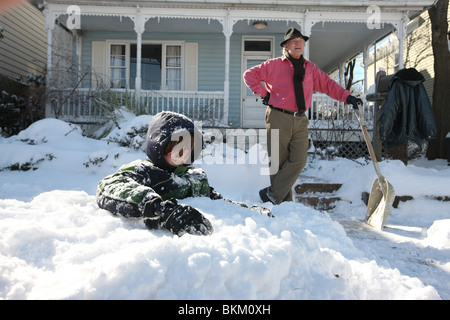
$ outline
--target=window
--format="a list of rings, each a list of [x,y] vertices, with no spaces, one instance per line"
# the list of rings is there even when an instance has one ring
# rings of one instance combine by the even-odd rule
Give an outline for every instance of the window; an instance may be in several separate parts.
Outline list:
[[[274,41],[274,37],[247,36],[243,36],[242,47],[242,51],[243,55],[248,56],[273,56],[274,51],[274,47],[273,45]]]
[[[166,49],[166,90],[181,90],[182,83],[181,56],[181,46],[169,45]]]
[[[244,51],[250,51],[267,52],[271,52],[271,42],[266,40],[246,40],[244,43]]]
[[[110,79],[112,88],[125,88],[126,82],[126,45],[111,45],[110,62]]]
[[[141,89],[148,90],[160,90],[161,86],[161,65],[162,49],[162,45],[158,44],[143,44],[141,48]],[[135,85],[134,80],[136,76],[137,47],[136,44],[131,44],[130,47],[130,88],[135,90]]]
[[[182,45],[166,44],[142,44],[141,49],[141,89],[146,90],[183,90],[183,61],[182,54],[183,50]],[[110,44],[110,78],[112,88],[126,88],[135,89],[135,79],[137,71],[137,45],[134,43],[126,44]]]

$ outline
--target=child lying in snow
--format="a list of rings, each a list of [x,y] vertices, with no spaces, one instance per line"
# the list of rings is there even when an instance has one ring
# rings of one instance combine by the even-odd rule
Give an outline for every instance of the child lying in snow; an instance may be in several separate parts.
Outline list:
[[[186,165],[186,163],[192,163],[201,153],[202,135],[191,120],[184,116],[173,112],[161,112],[153,117],[149,125],[146,140],[147,144],[146,151],[148,160],[138,160],[123,166],[115,173],[106,177],[99,182],[97,190],[97,202],[100,208],[106,209],[114,214],[119,214],[126,217],[143,217],[145,225],[151,229],[165,229],[179,236],[185,233],[204,235],[208,235],[213,232],[213,228],[209,220],[193,207],[178,203],[177,199],[199,196],[206,196],[214,200],[223,198],[209,184],[205,173],[200,169],[195,169]]]

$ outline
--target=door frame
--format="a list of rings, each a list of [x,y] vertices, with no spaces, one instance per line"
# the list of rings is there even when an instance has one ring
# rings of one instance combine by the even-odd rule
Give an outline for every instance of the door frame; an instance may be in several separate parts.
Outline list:
[[[243,73],[247,70],[247,59],[256,59],[265,60],[269,59],[274,58],[274,50],[275,36],[260,36],[242,35],[241,54],[241,78],[240,111],[240,127],[243,128],[244,118],[244,99],[246,95],[247,86],[245,84],[242,77]],[[264,41],[262,40],[270,41],[271,45],[271,50],[267,52],[257,51],[245,51],[245,41],[249,41],[247,40],[251,40]]]

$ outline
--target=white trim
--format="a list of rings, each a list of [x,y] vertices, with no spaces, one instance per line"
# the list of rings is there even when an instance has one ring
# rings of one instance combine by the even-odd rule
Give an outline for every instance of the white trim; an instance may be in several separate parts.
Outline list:
[[[356,1],[300,1],[296,0],[286,1],[273,1],[269,4],[264,4],[259,1],[259,8],[253,8],[254,3],[237,0],[231,7],[229,1],[225,4],[214,0],[212,1],[202,1],[202,3],[197,3],[190,1],[185,1],[191,7],[183,7],[182,1],[171,4],[166,2],[158,4],[154,2],[148,5],[143,1],[135,1],[140,5],[132,6],[122,6],[112,3],[109,5],[104,1],[99,2],[93,1],[90,5],[81,4],[77,4],[78,1],[70,1],[70,5],[77,5],[80,9],[81,15],[95,15],[106,16],[108,15],[134,17],[138,14],[147,19],[161,17],[205,19],[224,19],[228,15],[239,20],[241,18],[258,17],[270,19],[295,20],[302,19],[305,11],[309,14],[315,12],[318,14],[331,14],[342,13],[348,17],[348,12],[365,12],[368,6],[377,6],[384,11],[388,10],[391,12],[421,11],[428,7],[432,6],[437,0],[415,1],[374,1],[370,0]],[[50,10],[55,18],[66,13],[68,4],[62,4],[48,3],[52,0],[47,0],[46,8]],[[213,2],[219,7],[205,6],[204,2]],[[286,4],[289,7],[281,7]],[[329,12],[331,10],[335,12]]]

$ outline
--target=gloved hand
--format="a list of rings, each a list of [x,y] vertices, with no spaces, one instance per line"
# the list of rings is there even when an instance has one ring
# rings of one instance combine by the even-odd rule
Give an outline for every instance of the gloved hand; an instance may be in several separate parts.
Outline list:
[[[349,95],[346,100],[347,105],[348,104],[350,104],[354,107],[353,108],[358,110],[358,104],[361,104],[361,106],[363,105],[363,101],[359,98],[357,98],[351,95]]]
[[[267,93],[262,99],[262,104],[269,106],[270,93],[268,91]]]
[[[209,220],[204,217],[199,211],[192,207],[184,204],[179,204],[177,200],[173,199],[163,201],[160,199],[155,199],[146,203],[144,211],[144,222],[148,228],[153,229],[162,228],[167,230],[176,235],[181,236],[186,233],[197,235],[209,235],[213,233],[213,228]]]

